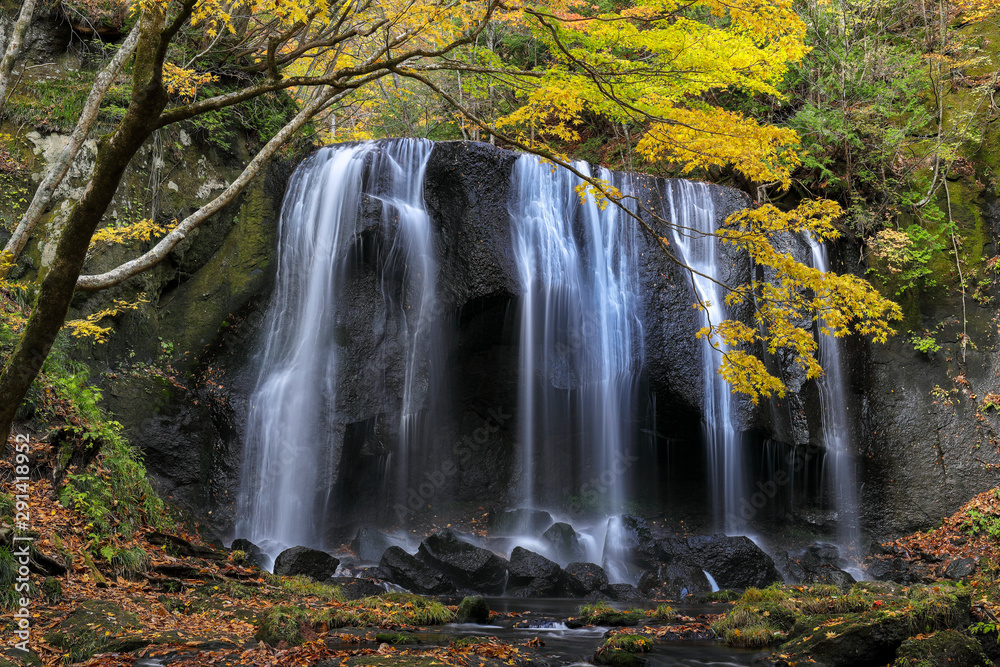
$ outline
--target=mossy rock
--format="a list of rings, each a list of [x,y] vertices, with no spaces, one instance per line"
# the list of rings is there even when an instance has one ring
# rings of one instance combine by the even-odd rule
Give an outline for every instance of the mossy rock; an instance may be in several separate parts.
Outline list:
[[[99,600],[93,600],[82,603],[59,624],[58,628],[43,636],[47,643],[67,651],[71,662],[82,661],[98,653],[111,651],[126,652],[135,650],[149,644],[132,633],[142,627],[137,616],[113,603]]]
[[[584,605],[580,610],[581,614],[579,618],[568,619],[567,626],[571,628],[589,625],[612,627],[631,627],[648,618],[643,610],[637,610],[633,609],[625,611],[616,610],[604,602],[591,605]]]
[[[349,660],[346,664],[352,667],[437,667],[448,664],[433,656],[419,655],[408,655],[394,654],[392,655],[373,655],[356,657]],[[315,667],[339,667],[343,664],[339,659],[320,663]]]
[[[755,611],[759,612],[761,616],[767,619],[767,624],[777,630],[786,633],[792,630],[796,623],[798,617],[795,612],[780,604],[774,603],[767,603],[755,606]]]
[[[301,630],[303,624],[309,625],[310,621],[308,611],[297,607],[283,606],[275,606],[268,610],[260,620],[254,638],[265,643],[275,646],[283,641],[290,645],[297,645],[302,643],[304,639]]]
[[[612,649],[604,651],[598,651],[594,656],[594,663],[598,665],[602,665],[610,667],[642,667],[647,664],[648,660],[640,654],[620,649]]]
[[[380,643],[386,643],[394,645],[405,644],[416,644],[421,642],[414,634],[402,632],[383,632],[381,633],[376,633],[375,638],[376,642]]]
[[[598,652],[613,650],[622,650],[635,653],[641,653],[650,651],[652,647],[652,639],[646,636],[632,632],[619,632],[609,636]]]
[[[53,603],[61,601],[63,595],[61,582],[56,577],[48,577],[43,580],[41,588],[46,601]]]
[[[38,655],[31,651],[22,651],[15,648],[8,647],[0,651],[0,667],[42,667],[43,664]]]
[[[915,637],[906,640],[897,651],[897,658],[891,667],[991,667],[992,663],[988,658],[979,642],[954,630],[943,630],[930,635]]]
[[[457,616],[458,620],[462,622],[470,622],[484,624],[489,621],[491,611],[489,606],[485,599],[481,596],[471,596],[463,598],[458,607]]]
[[[706,593],[703,596],[704,601],[709,602],[733,602],[739,599],[743,593],[741,590],[733,589],[724,589],[722,590]]]
[[[479,644],[485,644],[493,641],[496,637],[488,636],[464,636],[453,639],[453,648],[460,650],[469,648]]]

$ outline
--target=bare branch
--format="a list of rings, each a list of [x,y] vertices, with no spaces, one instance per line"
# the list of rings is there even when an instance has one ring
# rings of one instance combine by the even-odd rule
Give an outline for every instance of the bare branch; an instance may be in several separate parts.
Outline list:
[[[254,157],[239,176],[217,197],[184,220],[146,253],[103,274],[79,276],[76,285],[76,291],[98,291],[117,285],[130,278],[159,264],[172,251],[174,247],[196,228],[236,198],[269,160],[300,128],[327,104],[347,95],[351,91],[328,90],[317,96],[277,133]]]

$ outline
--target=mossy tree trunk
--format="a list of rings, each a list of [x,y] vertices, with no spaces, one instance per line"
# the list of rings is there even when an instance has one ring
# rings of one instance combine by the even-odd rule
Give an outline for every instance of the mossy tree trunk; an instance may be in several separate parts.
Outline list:
[[[132,94],[128,110],[114,133],[100,143],[92,175],[81,197],[72,209],[59,235],[53,259],[40,285],[31,314],[18,344],[0,373],[0,442],[7,443],[17,409],[41,368],[63,324],[94,233],[115,194],[130,161],[157,126],[169,98],[162,82],[162,62],[177,19],[167,28],[165,14],[155,6],[143,13],[134,69]],[[194,0],[186,3],[188,14]]]

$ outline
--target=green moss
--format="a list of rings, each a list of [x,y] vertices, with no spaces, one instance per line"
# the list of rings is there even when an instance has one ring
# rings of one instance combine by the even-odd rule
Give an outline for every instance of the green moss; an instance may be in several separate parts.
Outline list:
[[[315,597],[327,601],[346,601],[341,587],[317,582],[309,577],[302,575],[287,577],[278,577],[267,573],[267,579],[278,586],[286,593],[293,595],[305,597]]]
[[[463,599],[458,606],[457,616],[460,621],[465,622],[485,623],[489,621],[491,611],[489,606],[485,599],[481,596],[470,596]]]
[[[731,602],[735,601],[741,597],[741,592],[739,591],[727,589],[711,592],[704,595],[704,599],[708,602]]]
[[[262,641],[274,646],[283,641],[291,645],[297,645],[303,642],[301,627],[311,623],[309,612],[303,608],[288,606],[276,606],[269,609],[259,621],[257,630],[254,636],[258,641]]]
[[[381,643],[386,643],[395,645],[402,644],[415,644],[420,642],[417,637],[410,633],[396,632],[383,632],[381,633],[376,633],[375,638],[376,642]]]
[[[585,625],[592,625],[613,627],[634,626],[647,617],[644,611],[635,609],[624,611],[618,611],[605,602],[598,602],[581,606],[579,610],[581,616],[576,620]]]
[[[494,637],[486,636],[465,636],[454,639],[452,645],[455,649],[462,650],[471,648],[479,644],[485,644],[494,640]]]
[[[652,646],[652,640],[648,637],[632,632],[620,632],[609,637],[605,642],[601,648],[604,649],[618,649],[631,652],[647,652],[651,650]]]
[[[979,642],[954,630],[943,630],[930,635],[911,638],[906,640],[897,651],[897,658],[891,667],[949,667],[960,664],[964,667],[990,667],[992,663],[985,654]]]
[[[50,644],[65,651],[69,662],[83,661],[97,653],[115,650],[133,650],[137,647],[134,639],[129,634],[141,627],[137,616],[112,603],[104,601],[89,601],[82,603],[59,624],[57,629],[45,634],[44,639]]]
[[[351,658],[347,664],[351,666],[364,667],[436,667],[448,664],[435,657],[431,656],[394,654],[389,656],[374,655]],[[321,663],[316,667],[334,667],[343,664],[338,660],[331,663]]]
[[[402,625],[439,625],[455,620],[455,614],[440,602],[417,596],[405,594],[390,594],[385,596],[376,596],[350,602],[325,611],[313,621],[324,623],[331,627],[388,627]]]
[[[654,609],[649,611],[648,615],[652,618],[663,621],[673,621],[677,619],[678,613],[670,606],[666,604],[661,604]]]

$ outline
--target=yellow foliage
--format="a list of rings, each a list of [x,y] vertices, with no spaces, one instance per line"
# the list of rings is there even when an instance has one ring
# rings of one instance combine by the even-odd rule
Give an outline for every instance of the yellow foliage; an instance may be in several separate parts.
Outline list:
[[[135,301],[131,302],[115,299],[112,306],[101,310],[82,319],[66,321],[65,326],[69,328],[72,335],[78,338],[89,338],[98,343],[104,343],[112,330],[111,326],[102,326],[98,323],[105,318],[117,316],[121,313],[136,309],[149,301],[144,294],[140,294]]]
[[[953,0],[953,4],[959,12],[963,20],[967,22],[977,22],[986,20],[1000,15],[1000,4],[995,0]]]
[[[92,236],[92,245],[100,243],[111,244],[122,244],[134,241],[148,241],[155,236],[167,234],[176,224],[176,219],[171,226],[157,224],[152,219],[143,219],[138,222],[120,227],[106,227],[99,230]]]
[[[182,68],[166,61],[163,67],[163,73],[164,83],[169,93],[176,95],[187,101],[193,100],[197,95],[198,89],[205,84],[217,81],[218,77],[209,73],[199,74],[193,70]]]
[[[780,349],[789,351],[809,379],[818,377],[822,370],[815,356],[817,343],[812,331],[805,326],[811,319],[823,335],[842,337],[854,332],[883,343],[893,331],[890,324],[903,316],[898,305],[883,297],[866,281],[855,276],[824,272],[795,260],[791,254],[777,250],[774,242],[778,235],[808,234],[818,241],[833,239],[839,235],[833,223],[843,213],[838,205],[830,200],[805,201],[793,211],[783,212],[771,205],[740,211],[729,217],[718,233],[720,241],[746,252],[755,266],[763,268],[764,280],[753,279],[748,285],[730,288],[725,301],[730,308],[748,303],[754,306],[753,326],[730,319],[698,334],[710,337],[714,346],[725,351],[719,373],[731,384],[733,391],[746,394],[756,403],[760,397],[783,396],[785,389],[781,380],[770,374],[761,360],[743,350],[759,345],[772,355]]]
[[[613,122],[629,122],[649,128],[638,144],[638,152],[649,161],[681,162],[685,171],[714,166],[732,166],[752,181],[789,183],[789,171],[797,165],[798,136],[790,129],[764,126],[736,112],[726,111],[705,103],[705,96],[729,89],[781,97],[777,87],[791,64],[800,61],[807,51],[804,41],[805,26],[787,0],[639,0],[620,13],[583,17],[571,13],[572,6],[524,5],[524,20],[556,61],[531,83],[519,80],[522,105],[497,122],[497,126],[514,132],[521,143],[555,149],[546,142],[564,143],[579,140],[577,127],[585,113],[596,113]]]

